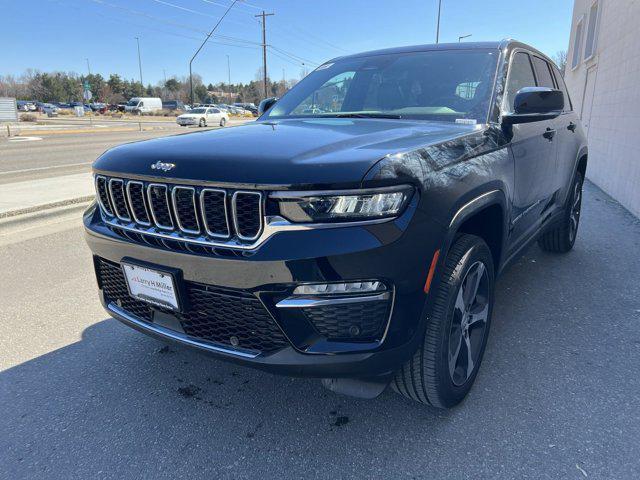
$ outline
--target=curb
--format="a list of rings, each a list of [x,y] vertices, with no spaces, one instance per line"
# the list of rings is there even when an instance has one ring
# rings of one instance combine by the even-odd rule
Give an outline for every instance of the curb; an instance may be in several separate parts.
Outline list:
[[[91,195],[35,206],[27,208],[0,213],[0,223],[4,225],[26,219],[29,214],[31,219],[31,217],[44,216],[48,215],[49,211],[55,209],[72,206],[79,207],[83,207],[88,203],[95,198],[95,195]],[[36,215],[30,215],[31,214],[38,214]]]

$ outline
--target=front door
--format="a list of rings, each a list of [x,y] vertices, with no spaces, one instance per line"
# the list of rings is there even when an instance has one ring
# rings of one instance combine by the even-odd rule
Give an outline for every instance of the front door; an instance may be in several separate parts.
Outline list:
[[[511,217],[510,245],[514,251],[539,228],[544,218],[547,207],[552,203],[555,190],[557,143],[557,129],[553,120],[513,125],[511,148],[514,161],[514,187]],[[516,93],[522,88],[538,86],[529,53],[518,51],[513,56],[509,70],[504,109],[512,112]]]

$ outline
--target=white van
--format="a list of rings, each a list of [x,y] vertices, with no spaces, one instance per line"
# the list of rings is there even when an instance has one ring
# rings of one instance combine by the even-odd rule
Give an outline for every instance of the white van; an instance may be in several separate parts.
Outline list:
[[[162,110],[162,102],[160,98],[156,97],[133,97],[126,103],[125,107],[125,111],[134,113],[138,114],[155,112],[156,111]]]

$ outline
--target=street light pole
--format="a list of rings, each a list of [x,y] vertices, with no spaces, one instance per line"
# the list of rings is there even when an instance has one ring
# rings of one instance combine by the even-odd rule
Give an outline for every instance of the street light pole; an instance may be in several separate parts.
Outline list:
[[[438,10],[437,21],[436,40],[436,44],[440,43],[439,42],[440,22],[441,12],[441,8],[442,0],[438,0]]]
[[[90,59],[86,58],[87,67],[88,71],[88,74],[91,75],[91,72],[89,60]]]
[[[190,93],[191,103],[193,106],[194,100],[193,80],[192,75],[192,64],[194,60],[221,22],[237,2],[239,0],[234,0],[232,4],[231,4],[206,37],[200,46],[194,54],[189,63]]]
[[[228,74],[228,80],[229,98],[229,102],[231,99],[231,83],[230,64],[230,57],[227,53],[226,58],[227,56]]]
[[[143,86],[142,70],[141,63],[141,57],[140,50],[139,37],[136,36],[135,38],[137,42],[138,58],[139,67],[140,81],[141,85]]]
[[[472,36],[472,34],[466,34],[468,35],[459,36],[458,39],[459,44],[463,38],[464,39]]]

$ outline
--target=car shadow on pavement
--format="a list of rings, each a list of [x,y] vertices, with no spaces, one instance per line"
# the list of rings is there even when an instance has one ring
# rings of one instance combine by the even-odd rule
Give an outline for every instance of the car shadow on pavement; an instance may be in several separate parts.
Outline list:
[[[640,381],[629,369],[640,360],[640,284],[629,286],[626,272],[640,272],[640,259],[627,254],[640,246],[640,224],[593,186],[587,185],[586,213],[576,249],[566,256],[550,255],[533,246],[499,281],[492,330],[485,359],[474,388],[462,406],[443,412],[408,401],[388,389],[378,398],[370,401],[338,396],[322,388],[318,380],[281,377],[220,361],[174,345],[168,345],[134,331],[109,318],[84,329],[81,340],[0,373],[0,449],[3,457],[0,478],[99,478],[205,476],[218,478],[285,477],[327,478],[420,477],[428,473],[433,478],[523,477],[536,471],[535,478],[582,478],[577,466],[595,476],[626,478],[638,467],[627,460],[638,456],[638,421]],[[610,250],[614,229],[620,250]]]

